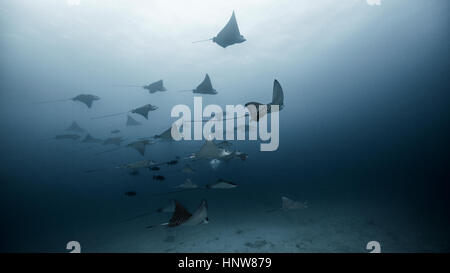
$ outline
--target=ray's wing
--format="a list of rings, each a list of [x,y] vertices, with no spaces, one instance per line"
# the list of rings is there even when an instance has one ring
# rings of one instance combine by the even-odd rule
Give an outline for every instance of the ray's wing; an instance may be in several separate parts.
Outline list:
[[[93,103],[93,100],[91,99],[86,99],[88,100],[82,101],[89,107],[87,108],[91,108]]]
[[[131,117],[132,116],[127,115],[126,127],[127,126],[138,126],[142,124]]]
[[[187,221],[192,215],[192,214],[187,211],[181,204],[176,201],[175,202],[175,211],[172,216],[170,220],[168,225],[169,227],[173,227],[178,226]]]
[[[217,38],[216,39],[220,41],[222,40],[226,40],[231,39],[236,37],[240,37],[240,33],[238,25],[236,19],[234,11],[233,11],[232,15],[225,27],[217,34]]]
[[[146,143],[145,143],[141,141],[142,142],[136,142],[129,144],[128,143],[128,147],[130,147],[136,150],[137,151],[143,156],[145,155],[145,149]]]
[[[148,119],[148,116],[149,108],[145,106],[143,106],[132,110],[132,114],[133,113],[141,115],[147,119]]]
[[[78,101],[84,103],[88,108],[92,108],[91,107],[93,103],[93,99],[91,99],[86,97],[78,96],[73,99],[74,101]]]
[[[294,201],[288,198],[283,196],[282,198],[281,196],[282,204],[282,209],[291,209],[293,207],[294,203]]]
[[[172,139],[171,132],[172,128],[170,128],[168,129],[159,135],[158,136],[158,137],[166,140],[170,140]]]
[[[77,122],[73,121],[71,125],[66,129],[67,131],[80,132],[84,132],[85,130],[80,127]]]
[[[222,154],[222,150],[216,146],[216,144],[212,141],[206,141],[197,154],[198,157],[207,159],[218,158]]]
[[[203,81],[198,86],[196,89],[196,91],[201,92],[207,91],[211,91],[213,89],[212,84],[210,78],[208,74],[207,73]]]
[[[283,105],[284,103],[284,96],[282,88],[278,80],[274,80],[273,91],[272,102],[271,104],[280,106],[280,109]]]
[[[248,109],[251,120],[259,121],[259,120],[263,115],[264,117],[264,113],[261,112],[260,106],[264,104],[262,104],[257,102],[250,102],[245,104],[245,107]]]
[[[208,222],[208,207],[207,202],[204,198],[201,203],[200,205],[194,213],[191,218],[190,218],[186,221],[186,225],[197,225],[203,223]]]
[[[145,87],[148,89],[150,93],[154,93],[158,91],[166,91],[166,90],[163,85],[163,80],[159,80],[159,81],[154,82]]]

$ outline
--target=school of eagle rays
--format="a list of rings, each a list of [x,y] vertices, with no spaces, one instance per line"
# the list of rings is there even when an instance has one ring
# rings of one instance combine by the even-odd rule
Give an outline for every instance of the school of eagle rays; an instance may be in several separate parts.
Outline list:
[[[195,161],[205,161],[212,169],[216,169],[222,162],[228,162],[233,159],[243,161],[247,160],[248,156],[245,152],[233,149],[233,143],[226,140],[219,142],[211,140],[206,140],[200,149],[188,155],[178,156],[170,161],[160,162],[148,159],[124,163],[117,166],[111,166],[111,169],[123,169],[131,175],[137,175],[143,171],[154,171],[153,179],[158,182],[163,182],[166,178],[157,172],[163,168],[174,168],[179,165],[183,166],[176,171],[182,172],[186,177],[185,181],[173,187],[166,192],[154,195],[163,195],[168,196],[172,193],[188,192],[207,190],[231,190],[237,188],[238,184],[225,178],[220,178],[207,184],[200,185],[191,180],[190,176],[200,170],[193,168],[191,163]],[[126,139],[119,134],[128,127],[143,125],[136,119],[139,115],[147,121],[151,121],[151,112],[159,110],[158,105],[146,104],[132,109],[125,109],[121,112],[92,116],[91,119],[100,119],[122,115],[126,116],[125,128],[111,130],[109,138],[101,139],[93,136],[74,120],[61,134],[54,136],[54,140],[78,141],[82,143],[112,147],[96,154],[108,153],[124,148],[133,149],[145,158],[147,147],[163,141],[168,142],[174,141],[171,131],[173,125],[167,125],[168,129],[157,135],[135,139]],[[168,205],[124,220],[128,221],[154,213],[172,213],[168,222],[151,225],[146,227],[150,229],[161,226],[174,227],[185,225],[197,225],[209,222],[208,213],[208,204],[206,200],[201,200],[199,206],[191,213],[181,204],[177,200],[171,199]],[[266,104],[252,101],[243,103],[248,111],[250,119],[258,122],[263,115],[271,113],[272,109],[282,110],[284,106],[284,93],[280,83],[275,78],[272,88],[272,101]],[[223,48],[247,41],[240,32],[234,11],[224,28],[213,38],[194,42],[200,42],[211,41]],[[90,111],[95,111],[95,101],[102,99],[94,94],[79,94],[71,98],[42,101],[38,104],[47,103],[70,101],[85,104]],[[214,89],[211,78],[206,72],[204,77],[197,87],[192,89],[171,91],[175,92],[191,92],[198,95],[215,95],[220,91]],[[295,210],[307,208],[306,202],[295,201],[281,195],[280,207],[272,209],[266,212],[281,210]],[[160,92],[171,92],[166,88],[164,81],[161,79],[143,86],[135,85],[122,85],[122,87],[141,87],[153,96]],[[104,168],[84,170],[85,173],[102,172]],[[124,195],[130,197],[136,196],[138,192],[130,191]],[[233,128],[248,132],[250,125],[246,125],[242,128]],[[279,107],[270,107],[274,105]]]

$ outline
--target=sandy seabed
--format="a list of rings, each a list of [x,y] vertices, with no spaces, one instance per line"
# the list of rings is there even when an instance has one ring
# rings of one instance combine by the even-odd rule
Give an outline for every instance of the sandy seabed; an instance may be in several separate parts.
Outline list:
[[[86,252],[220,252],[244,253],[252,252],[311,253],[311,252],[352,253],[370,252],[366,248],[368,241],[379,241],[382,252],[440,252],[449,250],[449,242],[439,239],[439,232],[425,232],[426,228],[416,229],[413,221],[407,215],[403,217],[388,216],[365,207],[350,204],[340,205],[329,205],[311,206],[306,209],[295,211],[281,211],[267,212],[267,207],[263,206],[242,207],[221,207],[217,209],[209,209],[210,223],[197,226],[191,226],[171,228],[164,227],[148,230],[146,226],[158,220],[162,222],[170,218],[170,214],[151,215],[132,221],[122,223],[107,231],[87,244]]]

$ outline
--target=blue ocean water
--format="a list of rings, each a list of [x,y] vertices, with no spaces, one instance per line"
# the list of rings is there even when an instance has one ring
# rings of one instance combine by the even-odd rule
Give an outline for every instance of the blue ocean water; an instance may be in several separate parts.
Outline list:
[[[384,252],[446,252],[450,251],[449,224],[449,93],[449,2],[444,0],[422,1],[415,0],[381,1],[381,5],[368,5],[366,1],[228,1],[223,3],[207,1],[58,1],[54,0],[32,1],[3,1],[0,5],[0,97],[1,224],[0,251],[5,252],[66,252],[67,241],[79,241],[84,252],[364,252],[367,241],[379,241]],[[121,164],[147,159],[162,162],[185,157],[199,149],[205,141],[162,142],[148,146],[144,157],[128,147],[110,151],[116,147],[53,139],[75,121],[92,136],[104,139],[112,136],[110,130],[120,129],[126,144],[137,139],[162,133],[171,126],[170,110],[177,104],[193,105],[193,93],[176,91],[196,88],[207,72],[218,95],[203,95],[203,104],[243,104],[249,101],[271,102],[273,79],[279,80],[284,90],[285,106],[280,113],[280,144],[277,151],[261,153],[259,141],[235,141],[230,149],[248,153],[248,159],[222,162],[215,171],[207,161],[188,162],[183,159],[176,166],[164,166],[158,171],[141,170],[137,176],[115,167]],[[193,212],[203,198],[208,201],[209,223],[202,226],[147,230],[145,226],[166,222],[171,215],[155,213],[126,223],[122,220],[163,206],[173,197]],[[192,41],[213,37],[226,23],[234,9],[241,32],[248,41],[224,49],[211,42],[192,44]],[[199,190],[160,196],[187,178],[200,185],[212,183],[221,178],[235,182],[239,187],[231,190]],[[97,116],[127,111],[148,103],[159,106],[147,119],[133,115],[143,126],[125,127],[126,115],[92,120]],[[95,94],[101,98],[90,107],[73,101],[44,104],[35,102],[71,98],[81,93]],[[163,78],[168,92],[149,94],[143,89],[116,86],[120,84],[143,85]],[[309,203],[304,210],[266,212],[281,205],[281,196]],[[190,176],[179,171],[186,162],[196,170]],[[155,181],[152,175],[164,175],[165,181]],[[137,192],[135,197],[125,196],[128,191]]]

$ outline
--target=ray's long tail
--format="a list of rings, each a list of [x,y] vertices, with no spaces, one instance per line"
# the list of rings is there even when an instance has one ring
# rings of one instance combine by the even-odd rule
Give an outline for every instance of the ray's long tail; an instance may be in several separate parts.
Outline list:
[[[152,229],[163,226],[167,226],[170,224],[168,223],[164,223],[162,224],[150,225],[145,228],[148,229]]]
[[[122,115],[128,113],[128,110],[127,112],[123,112],[111,114],[101,116],[93,117],[92,116],[91,120],[101,119],[111,117]]]
[[[224,117],[220,119],[219,120],[219,121],[226,120],[231,120],[240,118],[244,118],[248,116],[249,116],[249,114],[245,114],[245,115],[233,117]],[[201,120],[192,120],[189,122],[206,122],[215,118],[216,117],[212,117],[208,118],[205,118]],[[187,121],[182,122],[185,123],[187,123]]]
[[[61,99],[57,100],[53,100],[45,101],[35,102],[32,104],[44,104],[51,103],[60,102],[69,101],[72,99]]]
[[[134,220],[145,216],[153,214],[158,212],[159,211],[155,210],[154,211],[143,213],[133,217],[128,218],[122,221],[122,222],[126,222]]]
[[[117,87],[136,87],[141,88],[144,86],[134,85],[120,84],[116,84],[112,86]]]
[[[200,40],[192,42],[193,43],[197,43],[209,41],[213,40],[213,38],[209,38],[209,39]]]

